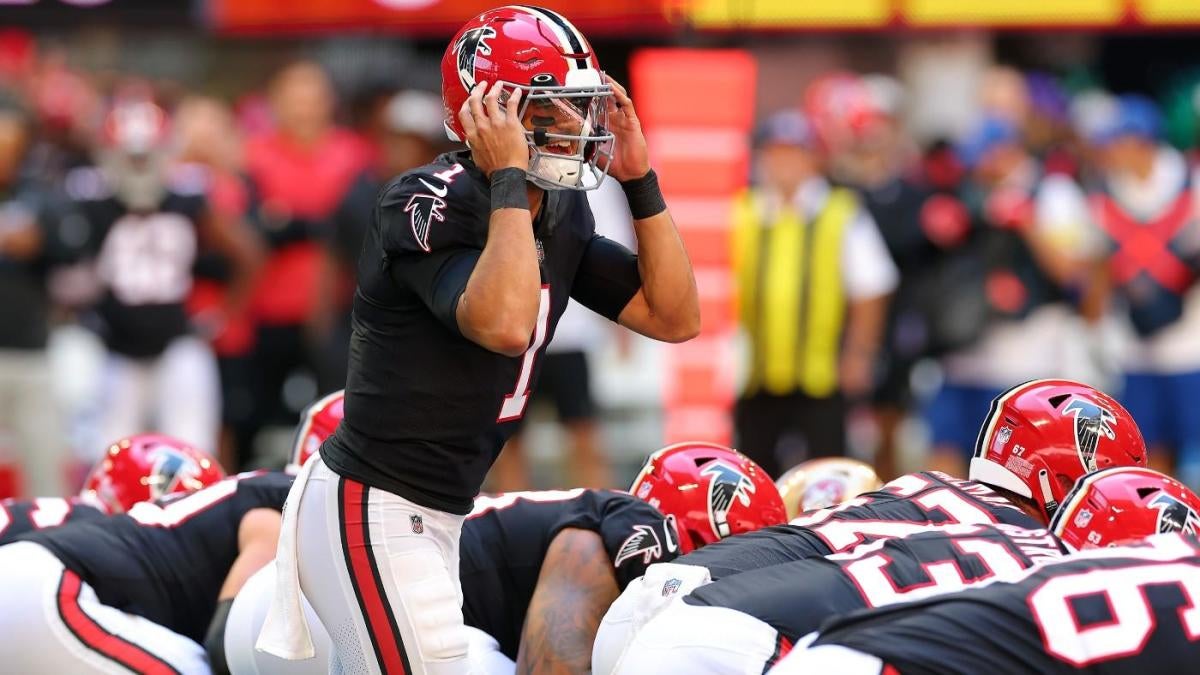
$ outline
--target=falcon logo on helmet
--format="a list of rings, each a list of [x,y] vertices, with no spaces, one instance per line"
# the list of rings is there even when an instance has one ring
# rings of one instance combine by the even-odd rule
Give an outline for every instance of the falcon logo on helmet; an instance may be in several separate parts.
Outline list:
[[[623,561],[633,558],[640,554],[644,557],[642,563],[648,565],[651,561],[662,557],[663,549],[657,534],[653,528],[645,525],[634,525],[634,532],[622,544],[614,561],[614,567],[619,567]]]
[[[174,449],[168,448],[157,453],[151,473],[147,480],[147,484],[150,490],[151,499],[158,499],[175,491],[182,485],[189,491],[196,488],[194,484],[201,471],[200,467],[194,459]]]
[[[717,459],[702,470],[700,475],[712,477],[708,486],[708,499],[709,515],[714,531],[722,538],[730,535],[731,531],[728,521],[728,514],[736,498],[744,506],[749,506],[751,502],[751,495],[757,490],[750,478],[731,465]]]
[[[1197,534],[1197,525],[1200,521],[1200,514],[1183,502],[1168,493],[1164,492],[1155,497],[1148,506],[1159,511],[1157,519],[1157,533],[1182,532],[1188,534]]]
[[[489,55],[493,52],[487,41],[497,36],[494,28],[490,26],[481,26],[466,30],[454,43],[452,48],[457,60],[457,70],[460,81],[466,90],[470,90],[476,85],[475,68],[475,62],[478,54]]]
[[[430,194],[415,194],[409,199],[404,211],[410,213],[410,222],[413,235],[420,248],[427,253],[431,250],[428,241],[433,221],[444,222],[445,218],[442,212],[446,205],[444,200]]]
[[[1085,468],[1089,472],[1097,469],[1095,461],[1098,444],[1102,435],[1109,440],[1115,440],[1116,436],[1112,425],[1118,420],[1114,413],[1092,402],[1076,397],[1063,409],[1063,415],[1072,415],[1074,419],[1074,431],[1078,452]]]

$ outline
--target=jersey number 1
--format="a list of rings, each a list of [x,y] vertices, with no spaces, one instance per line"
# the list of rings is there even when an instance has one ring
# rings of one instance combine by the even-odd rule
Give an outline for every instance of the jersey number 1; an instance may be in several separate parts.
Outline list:
[[[543,285],[541,289],[537,322],[531,344],[522,356],[519,374],[513,392],[505,396],[497,420],[501,423],[516,420],[523,416],[531,390],[531,380],[534,361],[538,352],[546,343],[551,298],[549,285]]]

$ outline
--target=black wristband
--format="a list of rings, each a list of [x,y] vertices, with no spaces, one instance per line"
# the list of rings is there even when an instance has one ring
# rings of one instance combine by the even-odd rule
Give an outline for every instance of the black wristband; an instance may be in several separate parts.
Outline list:
[[[490,178],[490,195],[491,211],[506,208],[530,209],[526,184],[526,172],[520,168],[509,167],[494,171]]]
[[[619,182],[626,196],[633,219],[638,220],[653,217],[665,211],[667,207],[658,184],[656,173],[652,169],[643,177]]]

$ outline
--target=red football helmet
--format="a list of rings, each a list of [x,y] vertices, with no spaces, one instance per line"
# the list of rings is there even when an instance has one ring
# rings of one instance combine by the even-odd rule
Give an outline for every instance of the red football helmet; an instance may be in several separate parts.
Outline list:
[[[561,15],[546,9],[527,6],[508,6],[486,11],[465,24],[449,44],[442,59],[442,87],[447,133],[452,140],[463,141],[467,137],[457,116],[473,87],[482,82],[489,86],[500,80],[507,89],[522,88],[521,119],[528,120],[526,135],[531,153],[527,179],[545,189],[591,189],[601,184],[611,159],[613,135],[604,128],[612,89],[604,79],[593,49],[581,33]],[[606,159],[602,169],[597,163],[602,157]]]
[[[631,493],[649,503],[675,522],[682,554],[729,536],[786,522],[786,512],[777,488],[765,471],[740,452],[720,445],[700,442],[685,442],[664,447],[650,456],[630,488]]]
[[[295,436],[291,467],[300,468],[312,455],[316,454],[324,440],[332,435],[343,418],[344,390],[339,390],[324,397],[309,405],[301,414],[301,421]]]
[[[1085,473],[1114,466],[1145,466],[1146,450],[1140,431],[1130,414],[1114,399],[1092,387],[1068,380],[1035,380],[1010,389],[995,399],[981,429],[970,466],[969,479],[1008,490],[1031,499],[1038,505],[1047,523],[1076,481]]]
[[[122,513],[138,502],[154,500],[172,493],[188,493],[215,483],[226,476],[214,458],[177,439],[162,434],[140,434],[117,441],[110,446],[86,479],[82,495],[86,498],[99,500],[115,513]]]
[[[1115,467],[1094,472],[1082,477],[1066,498],[1051,523],[1051,531],[1075,550],[1118,545],[1138,540],[1157,533],[1180,532],[1195,534],[1200,523],[1200,497],[1171,477],[1149,469],[1138,467]]]

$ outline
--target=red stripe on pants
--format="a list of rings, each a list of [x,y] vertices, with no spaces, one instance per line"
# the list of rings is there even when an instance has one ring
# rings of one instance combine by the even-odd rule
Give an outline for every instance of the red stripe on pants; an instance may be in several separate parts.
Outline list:
[[[346,546],[345,552],[352,583],[356,587],[364,614],[364,619],[380,660],[380,665],[384,673],[403,675],[409,671],[405,668],[406,658],[398,633],[393,631],[389,617],[390,610],[382,584],[378,580],[372,568],[372,552],[368,544],[369,537],[364,516],[365,508],[366,486],[350,479],[343,478],[343,497],[342,512]]]
[[[96,652],[135,672],[150,675],[178,675],[178,671],[160,658],[132,643],[109,632],[83,611],[78,602],[82,582],[78,575],[67,569],[63,574],[58,590],[57,605],[60,616],[70,631],[86,646]]]

